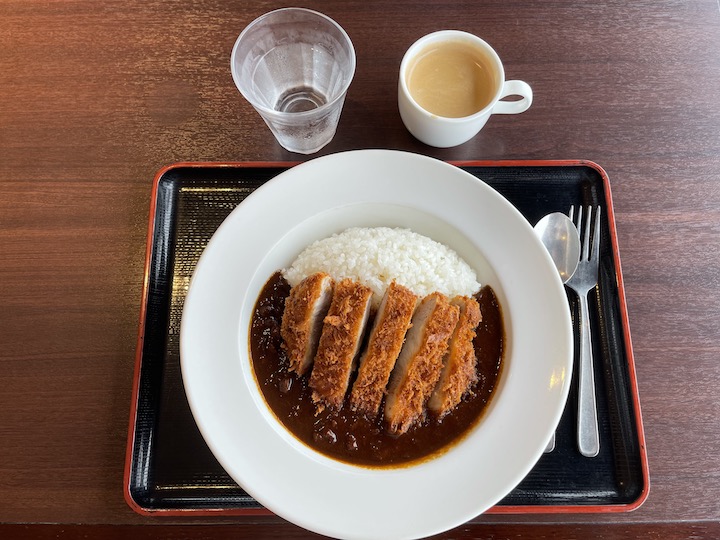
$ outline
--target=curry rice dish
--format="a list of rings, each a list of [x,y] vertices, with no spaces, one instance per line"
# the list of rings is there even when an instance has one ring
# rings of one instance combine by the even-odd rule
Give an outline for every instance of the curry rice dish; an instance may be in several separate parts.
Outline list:
[[[504,336],[501,311],[493,292],[487,285],[473,295],[458,294],[450,297],[438,291],[422,296],[393,280],[387,285],[379,302],[372,303],[373,289],[356,279],[335,279],[323,271],[313,273],[291,286],[280,271],[271,277],[259,297],[251,326],[251,355],[256,376],[264,396],[273,413],[296,437],[320,452],[343,461],[368,466],[395,466],[438,454],[456,442],[478,421],[494,390],[501,368]]]

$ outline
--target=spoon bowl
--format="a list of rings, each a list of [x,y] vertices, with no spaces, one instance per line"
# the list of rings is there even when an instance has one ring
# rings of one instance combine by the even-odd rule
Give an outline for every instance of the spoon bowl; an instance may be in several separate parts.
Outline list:
[[[545,216],[533,227],[536,233],[549,253],[558,271],[562,281],[566,283],[576,271],[580,258],[581,244],[578,230],[570,218],[563,213],[557,212]]]

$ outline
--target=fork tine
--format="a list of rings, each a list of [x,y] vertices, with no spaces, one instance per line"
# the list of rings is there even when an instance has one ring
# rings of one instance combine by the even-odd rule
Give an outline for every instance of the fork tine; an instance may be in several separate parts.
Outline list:
[[[574,222],[574,205],[571,205],[569,213],[569,216],[570,220]]]
[[[596,210],[595,223],[592,250],[591,259],[597,261],[599,257],[600,232],[601,212],[601,208],[599,205]]]
[[[582,205],[578,205],[578,211],[577,215],[573,220],[581,239],[582,239]],[[574,208],[575,207],[571,207],[571,213]],[[571,215],[571,220],[572,218],[572,213]]]
[[[588,205],[587,210],[587,214],[585,219],[584,238],[583,243],[582,256],[583,260],[589,260],[590,256],[590,234],[592,215],[592,207]]]
[[[578,230],[579,234],[582,233],[582,222],[583,208],[580,204],[578,207],[578,213],[576,217],[576,226]]]

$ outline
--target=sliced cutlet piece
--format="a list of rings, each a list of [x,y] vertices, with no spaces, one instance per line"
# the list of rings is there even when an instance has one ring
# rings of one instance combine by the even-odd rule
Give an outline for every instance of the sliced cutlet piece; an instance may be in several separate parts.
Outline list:
[[[292,288],[289,295],[286,299],[281,325],[281,336],[283,340],[283,345],[289,355],[290,369],[300,375],[305,374],[311,366],[317,350],[324,319],[328,311],[331,301],[333,289],[333,279],[327,274],[320,272],[309,276]]]
[[[405,342],[391,376],[385,404],[385,417],[390,433],[402,434],[423,417],[426,403],[437,383],[442,369],[442,359],[447,349],[449,340],[457,324],[459,316],[459,308],[450,304],[446,296],[436,292],[425,297],[416,310],[411,321],[412,326],[407,333]]]
[[[347,392],[351,374],[354,370],[363,335],[370,313],[372,290],[368,287],[349,279],[344,279],[335,285],[330,307],[324,321],[318,348],[309,383],[312,393],[312,400],[318,404],[319,411],[326,406],[336,409],[342,408],[344,397]]]
[[[450,302],[459,308],[459,321],[454,331],[446,354],[443,360],[443,366],[439,380],[428,402],[428,409],[441,418],[454,408],[477,380],[477,361],[473,341],[476,335],[476,329],[482,318],[478,302],[474,298],[463,296],[456,296]]]
[[[417,297],[412,291],[393,281],[387,288],[376,314],[369,336],[367,348],[359,360],[358,374],[350,395],[350,407],[374,419],[377,415],[383,398],[386,392],[388,381],[401,349],[417,302]]]

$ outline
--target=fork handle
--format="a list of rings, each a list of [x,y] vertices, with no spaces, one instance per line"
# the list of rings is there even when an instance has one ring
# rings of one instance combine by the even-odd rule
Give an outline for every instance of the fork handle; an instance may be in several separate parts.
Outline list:
[[[579,383],[578,414],[578,446],[582,455],[588,457],[596,457],[599,452],[599,437],[594,377],[592,343],[587,295],[578,295],[580,306],[580,348]]]

